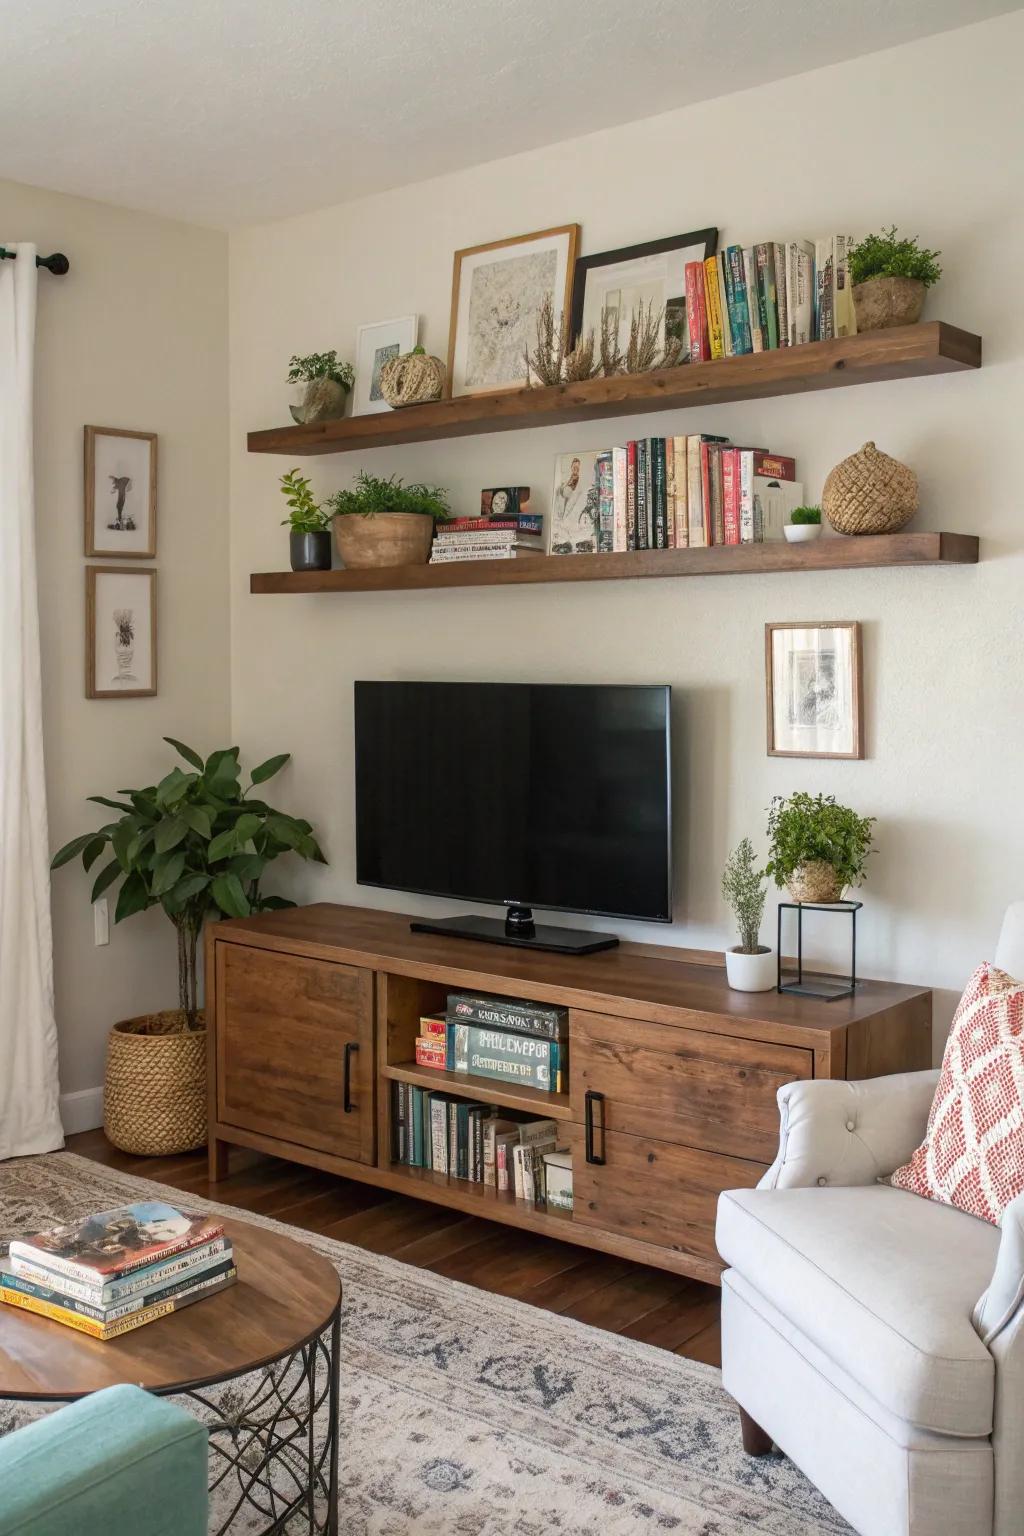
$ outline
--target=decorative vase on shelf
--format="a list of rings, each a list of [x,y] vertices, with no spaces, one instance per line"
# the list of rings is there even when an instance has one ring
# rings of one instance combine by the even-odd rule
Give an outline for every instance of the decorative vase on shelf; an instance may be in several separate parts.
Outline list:
[[[293,399],[289,407],[293,420],[298,424],[311,424],[316,422],[344,417],[349,390],[347,386],[330,377],[320,377],[295,385]]]
[[[433,517],[425,513],[378,513],[372,516],[353,514],[336,516],[334,524],[336,546],[346,568],[388,567],[425,564],[429,560],[434,524]]]
[[[831,470],[825,482],[821,504],[828,521],[838,533],[850,535],[895,533],[906,525],[918,510],[918,484],[916,475],[909,467],[877,449],[874,441],[870,441]]]
[[[762,946],[754,953],[746,953],[736,947],[725,952],[727,979],[731,989],[746,992],[761,992],[775,989],[777,985],[776,950]]]
[[[786,883],[791,900],[798,903],[827,904],[842,900],[845,887],[832,865],[823,860],[806,860],[797,867]]]
[[[791,524],[784,524],[784,535],[787,542],[792,543],[810,542],[818,538],[821,532],[821,524]]]
[[[446,375],[446,366],[441,360],[419,349],[389,360],[381,367],[379,380],[380,392],[389,405],[396,408],[435,401],[442,397]]]
[[[921,319],[926,290],[924,282],[919,279],[900,276],[877,276],[852,286],[852,292],[858,333],[874,331],[917,323]]]
[[[330,570],[332,562],[331,547],[331,536],[329,530],[306,532],[290,532],[289,539],[291,570],[295,572]]]

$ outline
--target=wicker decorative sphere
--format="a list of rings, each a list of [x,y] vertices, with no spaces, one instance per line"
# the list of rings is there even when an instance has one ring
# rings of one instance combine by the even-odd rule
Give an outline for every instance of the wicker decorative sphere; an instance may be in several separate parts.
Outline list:
[[[906,525],[918,509],[918,484],[916,475],[909,467],[878,450],[873,442],[868,442],[858,451],[842,461],[831,470],[825,482],[821,504],[829,523],[840,533],[848,535],[894,533]]]
[[[442,396],[446,374],[445,364],[439,358],[420,352],[411,352],[385,362],[380,371],[379,384],[381,395],[394,408],[438,400]]]

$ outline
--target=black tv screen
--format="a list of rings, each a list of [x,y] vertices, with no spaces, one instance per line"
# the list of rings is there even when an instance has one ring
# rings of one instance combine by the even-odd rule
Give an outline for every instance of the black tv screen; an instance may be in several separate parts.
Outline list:
[[[485,903],[526,906],[666,922],[671,919],[670,695],[668,686],[495,684],[361,681],[355,683],[356,850],[358,883]]]

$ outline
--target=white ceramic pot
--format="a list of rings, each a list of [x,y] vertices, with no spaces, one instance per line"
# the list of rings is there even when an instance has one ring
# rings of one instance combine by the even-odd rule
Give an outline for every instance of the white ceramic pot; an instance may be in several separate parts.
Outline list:
[[[728,984],[732,989],[747,992],[761,992],[775,989],[777,984],[776,950],[763,946],[756,954],[745,954],[734,948],[725,952]]]
[[[786,540],[791,543],[809,542],[819,538],[821,531],[821,524],[784,524],[784,532]]]

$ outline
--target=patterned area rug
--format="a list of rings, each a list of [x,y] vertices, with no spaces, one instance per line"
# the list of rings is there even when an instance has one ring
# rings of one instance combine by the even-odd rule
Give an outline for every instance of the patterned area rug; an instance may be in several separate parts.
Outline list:
[[[632,1536],[664,1530],[682,1536],[846,1536],[850,1529],[790,1462],[780,1458],[749,1459],[741,1451],[736,1414],[715,1369],[268,1219],[198,1200],[64,1152],[0,1164],[0,1234],[10,1236],[139,1198],[160,1196],[196,1209],[222,1211],[305,1242],[336,1264],[344,1284],[339,1527],[349,1536],[488,1536]],[[0,1400],[0,1433],[17,1428],[42,1410]],[[232,1529],[256,1530],[243,1519]]]

